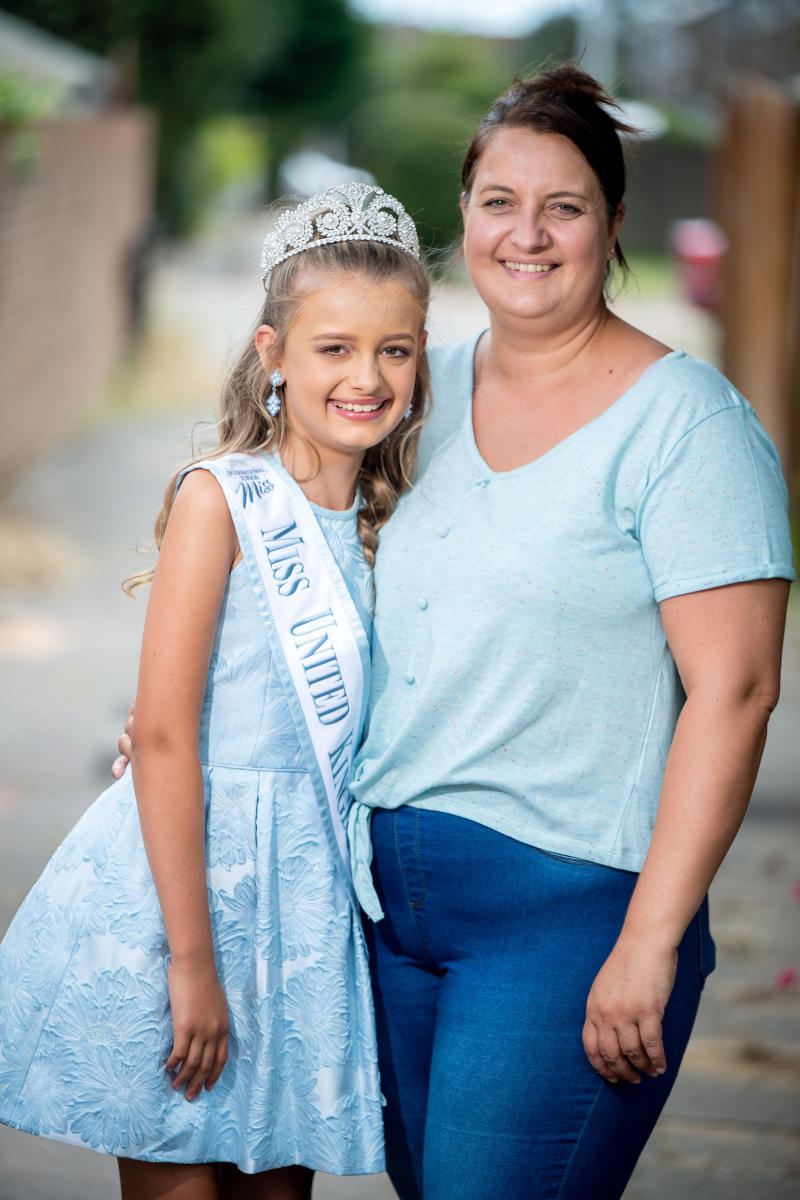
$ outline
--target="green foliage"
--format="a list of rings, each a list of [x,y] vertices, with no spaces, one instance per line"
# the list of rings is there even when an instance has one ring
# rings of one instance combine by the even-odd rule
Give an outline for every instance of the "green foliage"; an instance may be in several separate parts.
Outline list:
[[[655,106],[667,122],[666,140],[675,143],[709,148],[714,145],[718,137],[717,125],[712,115],[706,112],[700,112],[680,105],[660,102]]]
[[[59,90],[55,87],[43,84],[33,83],[16,72],[0,71],[0,128],[7,132],[18,131],[28,126],[37,119],[52,111],[59,103]]]
[[[364,26],[351,15],[344,0],[270,0],[269,4],[257,4],[262,55],[244,80],[243,93],[246,107],[269,113],[271,118],[300,111],[335,118],[345,111],[356,93],[357,61],[364,47]]]
[[[141,100],[157,109],[159,124],[158,206],[168,230],[187,230],[199,214],[207,192],[219,186],[218,171],[226,172],[223,134],[206,124],[215,114],[241,111],[267,120],[271,168],[303,143],[345,144],[351,161],[372,171],[383,187],[395,192],[419,219],[423,240],[434,248],[446,247],[459,233],[458,197],[460,157],[492,99],[505,89],[514,73],[547,60],[560,61],[574,53],[575,24],[570,17],[555,18],[528,37],[512,41],[368,26],[351,15],[346,0],[4,0],[4,7],[59,36],[99,54],[137,63]]]
[[[132,58],[137,62],[141,100],[157,109],[159,129],[158,172],[158,209],[167,228],[175,233],[188,229],[199,214],[202,201],[192,167],[193,139],[198,128],[209,116],[248,105],[253,112],[295,114],[300,127],[322,111],[333,111],[335,98],[353,76],[349,66],[358,48],[358,27],[346,11],[346,0],[4,0],[4,7],[64,39],[107,57]]]
[[[561,62],[574,54],[575,24],[570,16],[551,20],[527,38],[503,41],[446,33],[424,33],[407,30],[373,33],[361,103],[354,109],[348,134],[353,162],[370,170],[385,188],[396,193],[417,219],[423,243],[435,251],[448,247],[459,237],[461,224],[458,203],[461,160],[475,130],[494,98],[508,87],[514,74],[535,70],[545,62]]]
[[[367,168],[387,191],[399,197],[417,223],[421,241],[426,248],[438,250],[451,244],[460,232],[460,222],[457,204],[461,157],[475,124],[475,113],[466,108],[459,96],[444,96],[437,92],[404,92],[396,91],[374,100],[354,116],[351,132],[356,161]]]
[[[18,175],[29,176],[34,172],[39,158],[39,139],[35,122],[57,107],[60,98],[59,89],[53,86],[29,81],[15,72],[2,71],[0,75],[0,132],[5,133],[4,154]]]
[[[449,246],[460,235],[460,220],[457,201],[460,189],[460,163],[469,140],[493,96],[506,87],[511,73],[504,44],[453,34],[417,34],[402,32],[372,40],[368,75],[364,82],[364,99],[351,118],[349,137],[352,161],[370,170],[384,188],[398,196],[417,220],[423,245],[436,251]]]
[[[577,44],[577,24],[573,17],[566,15],[550,19],[518,43],[519,68],[529,75],[549,66],[554,66],[580,56],[583,47]]]
[[[358,101],[366,44],[366,27],[350,14],[346,0],[270,0],[269,16],[262,19],[264,54],[252,70],[242,78],[241,99],[245,111],[267,115],[269,122],[272,176],[284,158],[316,132],[324,132],[341,126]]]
[[[629,287],[634,294],[649,298],[669,296],[675,292],[675,270],[673,262],[662,252],[653,252],[639,251],[626,254],[630,270]]]
[[[261,122],[256,119],[233,115],[211,117],[199,129],[193,140],[190,161],[190,170],[193,189],[211,204],[227,192],[239,188],[255,192],[262,180],[264,168],[265,138]]]
[[[508,50],[513,43],[491,42],[480,38],[450,33],[419,33],[411,31],[396,31],[373,36],[370,52],[370,80],[373,88],[388,91],[407,90],[412,92],[418,89],[431,94],[458,96],[459,100],[480,110],[484,109],[488,100],[507,84],[509,71]]]

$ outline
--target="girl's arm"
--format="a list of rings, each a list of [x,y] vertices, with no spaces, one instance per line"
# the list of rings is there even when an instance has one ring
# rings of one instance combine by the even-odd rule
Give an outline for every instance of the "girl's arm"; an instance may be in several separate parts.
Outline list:
[[[216,972],[206,887],[204,790],[198,750],[199,722],[211,650],[224,589],[238,545],[227,505],[218,484],[208,472],[199,469],[185,477],[170,514],[153,580],[143,636],[132,747],[132,769],[144,843],[162,911],[170,953],[168,976],[174,1043],[165,1069],[178,1071],[173,1084],[177,1090],[186,1085],[186,1099],[195,1099],[202,1086],[213,1087],[227,1058],[227,1006]]]
[[[594,1068],[607,1080],[639,1082],[639,1070],[655,1076],[666,1069],[660,1023],[673,986],[679,945],[744,817],[766,740],[767,719],[778,701],[781,651],[789,584],[780,579],[747,582],[671,598],[660,604],[663,627],[687,695],[667,761],[652,841],[617,942],[590,990],[583,1036],[585,1050]]]

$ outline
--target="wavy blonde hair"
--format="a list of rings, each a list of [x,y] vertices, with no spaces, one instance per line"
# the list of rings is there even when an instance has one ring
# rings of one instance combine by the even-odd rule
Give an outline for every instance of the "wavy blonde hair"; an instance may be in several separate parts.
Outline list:
[[[276,361],[283,351],[288,330],[305,300],[313,291],[344,273],[357,273],[375,282],[389,280],[403,283],[418,304],[421,324],[426,320],[431,283],[423,265],[407,253],[391,245],[372,241],[353,241],[314,247],[283,262],[271,271],[265,302],[253,330],[264,324],[275,329],[277,336],[270,355]],[[258,454],[282,449],[288,429],[284,405],[273,419],[265,409],[265,395],[270,386],[252,336],[223,385],[218,423],[219,439],[214,448],[194,458],[170,478],[154,527],[156,548],[160,548],[181,474],[196,463],[236,452]],[[402,492],[409,484],[430,386],[429,369],[425,352],[419,354],[410,418],[400,423],[384,440],[366,451],[357,480],[362,503],[357,513],[358,531],[368,563],[374,566],[379,529],[388,521]],[[127,593],[152,579],[152,569],[130,576],[121,584]]]

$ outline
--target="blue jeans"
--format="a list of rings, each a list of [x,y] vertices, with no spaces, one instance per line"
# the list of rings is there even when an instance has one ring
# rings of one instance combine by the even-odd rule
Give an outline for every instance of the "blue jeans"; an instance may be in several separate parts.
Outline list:
[[[374,877],[386,918],[367,928],[377,1016],[389,1173],[401,1200],[580,1200],[612,1200],[620,1196],[671,1089],[694,1020],[705,975],[714,967],[705,902],[681,941],[676,982],[662,1023],[668,1066],[666,1075],[634,1085],[605,1083],[587,1061],[581,1039],[587,994],[621,927],[637,875],[533,848],[469,820],[406,806],[396,811],[376,810],[373,820]]]

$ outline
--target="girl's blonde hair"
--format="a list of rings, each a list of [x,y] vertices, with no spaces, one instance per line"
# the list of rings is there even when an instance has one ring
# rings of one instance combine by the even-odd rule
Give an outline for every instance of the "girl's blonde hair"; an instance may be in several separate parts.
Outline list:
[[[403,283],[418,304],[422,326],[427,313],[430,285],[426,269],[411,255],[389,244],[369,241],[350,241],[311,248],[277,265],[270,274],[265,302],[255,326],[270,325],[277,333],[271,356],[277,361],[283,351],[287,332],[306,298],[323,284],[334,280],[343,272],[357,273],[377,282],[388,280]],[[282,449],[288,431],[284,404],[274,419],[266,412],[265,395],[270,386],[252,336],[222,387],[218,445],[190,461],[170,478],[153,530],[157,549],[161,544],[181,474],[195,463],[237,452],[258,454]],[[378,545],[378,530],[388,521],[404,488],[409,485],[430,385],[429,367],[424,352],[419,353],[410,419],[401,422],[384,440],[367,450],[357,479],[362,503],[357,514],[358,530],[368,562],[373,566]],[[130,576],[121,585],[127,593],[152,579],[152,570]]]

